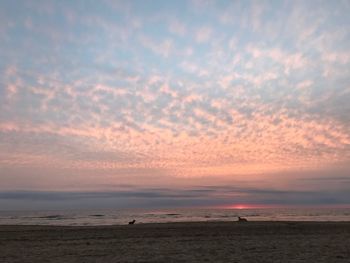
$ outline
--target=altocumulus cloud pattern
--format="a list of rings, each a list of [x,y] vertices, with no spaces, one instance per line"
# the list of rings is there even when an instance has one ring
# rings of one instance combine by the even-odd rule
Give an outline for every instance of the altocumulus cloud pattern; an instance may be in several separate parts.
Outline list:
[[[124,184],[135,190],[138,186],[149,187],[172,187],[176,189],[194,186],[218,186],[233,182],[240,190],[227,191],[236,195],[251,195],[251,190],[268,185],[288,191],[297,187],[320,191],[329,187],[336,192],[348,189],[350,153],[350,1],[83,1],[5,1],[0,4],[0,190],[88,190],[121,189]],[[322,180],[325,174],[314,172],[321,169],[334,176],[334,181]]]

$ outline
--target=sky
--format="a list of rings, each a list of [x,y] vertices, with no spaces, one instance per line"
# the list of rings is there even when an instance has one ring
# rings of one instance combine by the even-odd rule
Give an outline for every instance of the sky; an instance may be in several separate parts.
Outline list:
[[[348,206],[350,200],[350,1],[212,1],[208,0],[168,1],[67,1],[25,1],[1,0],[0,8],[0,209],[95,208],[214,206],[232,207],[243,204],[252,207],[303,205],[314,206]]]

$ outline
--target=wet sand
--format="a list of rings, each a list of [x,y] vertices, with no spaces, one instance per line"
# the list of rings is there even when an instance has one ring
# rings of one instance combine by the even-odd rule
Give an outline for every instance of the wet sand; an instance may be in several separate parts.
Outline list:
[[[142,224],[116,226],[78,227],[40,226],[0,226],[0,262],[328,262],[350,262],[350,222],[248,222],[244,223],[232,222],[200,222],[192,223]]]

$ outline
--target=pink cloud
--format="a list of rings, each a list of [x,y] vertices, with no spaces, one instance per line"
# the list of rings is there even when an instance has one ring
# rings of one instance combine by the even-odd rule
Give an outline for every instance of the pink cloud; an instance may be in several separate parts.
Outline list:
[[[199,43],[203,43],[207,42],[210,38],[212,33],[212,29],[209,27],[201,27],[196,33],[195,38],[198,44]]]
[[[300,52],[293,53],[289,53],[278,48],[270,48],[272,49],[261,48],[251,45],[249,45],[246,49],[248,53],[252,55],[254,59],[263,59],[270,58],[284,67],[284,73],[286,74],[290,74],[290,71],[293,70],[305,68],[306,66],[310,64],[310,63],[306,57]]]
[[[159,42],[156,41],[150,38],[145,36],[141,36],[140,38],[140,42],[147,48],[149,48],[153,52],[166,58],[170,55],[173,49],[173,41],[170,39],[165,39]]]

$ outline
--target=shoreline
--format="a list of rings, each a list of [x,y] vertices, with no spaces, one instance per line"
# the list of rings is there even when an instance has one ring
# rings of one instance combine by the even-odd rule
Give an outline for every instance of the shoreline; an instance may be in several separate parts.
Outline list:
[[[234,224],[236,223],[240,225],[249,224],[259,225],[260,224],[264,225],[267,224],[327,224],[350,224],[350,220],[337,221],[335,220],[322,221],[310,220],[287,220],[289,221],[279,220],[274,221],[272,220],[250,220],[246,222],[240,222],[237,220],[209,220],[207,221],[180,221],[158,222],[136,222],[132,226],[146,225],[150,225],[148,226],[155,225],[185,225],[192,224],[190,225],[209,224]],[[128,221],[123,224],[112,224],[106,225],[108,224],[94,225],[85,224],[79,225],[80,224],[75,225],[47,224],[0,224],[0,232],[2,228],[8,226],[14,227],[19,226],[38,227],[42,226],[45,227],[76,227],[102,227],[125,226],[129,226]]]
[[[347,262],[350,257],[350,221],[337,222],[331,221],[326,222],[314,221],[252,221],[246,222],[226,221],[224,222],[187,222],[165,223],[149,223],[130,225],[71,226],[33,225],[0,225],[0,262],[164,262],[265,262]]]
[[[228,221],[230,220],[211,220],[213,221],[180,221],[158,222],[135,222],[134,227],[142,225],[143,226],[151,226],[174,225],[200,225],[204,224],[213,225],[217,224],[219,225],[232,224],[236,223],[240,225],[246,224],[251,225],[258,225],[281,224],[288,224],[286,225],[295,224],[350,224],[350,220],[345,220],[341,221],[335,220],[324,220],[320,221],[314,220],[287,220],[289,221],[279,220],[274,221],[272,220],[250,220],[247,222],[240,222],[237,220]],[[0,233],[2,228],[11,227],[30,227],[37,228],[35,227],[62,228],[105,228],[114,227],[127,226],[132,227],[126,221],[125,223],[107,224],[76,224],[72,225],[56,224],[20,224],[0,224]]]

